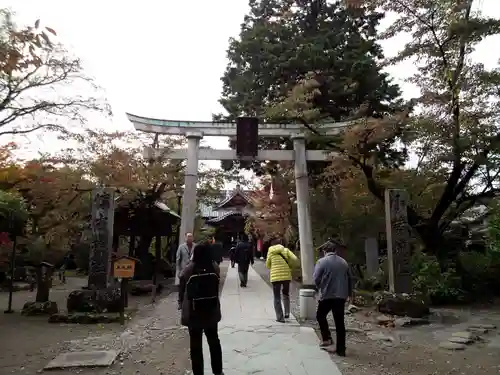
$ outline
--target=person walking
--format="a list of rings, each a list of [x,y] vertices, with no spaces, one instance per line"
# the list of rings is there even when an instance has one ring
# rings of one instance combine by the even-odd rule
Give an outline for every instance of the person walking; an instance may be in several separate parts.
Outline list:
[[[344,316],[344,310],[346,302],[352,295],[353,288],[351,273],[347,262],[341,257],[336,252],[345,250],[345,246],[336,241],[331,240],[324,247],[324,257],[318,260],[314,270],[313,277],[315,284],[319,291],[319,300],[317,310],[317,318],[322,338],[321,347],[333,346],[333,342],[327,319],[328,314],[332,312],[336,329],[336,353],[340,356],[345,356],[346,348],[346,334]]]
[[[231,244],[230,251],[229,249],[229,254],[231,266],[231,268],[234,268],[235,264],[235,260],[236,244]]]
[[[222,263],[223,259],[223,247],[221,243],[216,241],[212,239],[211,243],[211,247],[213,252],[213,258],[215,262],[219,265]]]
[[[214,375],[223,375],[222,349],[218,333],[218,324],[221,319],[221,311],[219,295],[220,269],[213,257],[213,252],[209,243],[204,243],[194,247],[192,261],[182,272],[180,276],[179,295],[179,300],[181,304],[181,324],[188,327],[190,342],[190,353],[193,375],[204,375],[203,341],[203,333],[205,334],[209,347],[212,371]]]
[[[195,244],[193,241],[193,237],[192,233],[186,233],[185,238],[185,242],[179,245],[176,255],[176,266],[175,285],[180,285],[180,275],[184,269],[189,263],[192,255]],[[180,307],[180,300],[179,302],[179,309]]]
[[[266,266],[270,271],[270,279],[273,289],[274,307],[276,315],[276,321],[283,323],[290,317],[290,299],[289,295],[290,287],[290,283],[292,279],[292,268],[298,264],[298,259],[292,251],[282,245],[280,239],[275,239],[271,241],[271,245],[267,251]]]
[[[250,243],[245,239],[241,241],[236,245],[235,254],[235,261],[238,265],[238,272],[240,280],[240,287],[247,287],[248,277],[248,272],[250,264],[254,265],[254,257],[252,249]]]

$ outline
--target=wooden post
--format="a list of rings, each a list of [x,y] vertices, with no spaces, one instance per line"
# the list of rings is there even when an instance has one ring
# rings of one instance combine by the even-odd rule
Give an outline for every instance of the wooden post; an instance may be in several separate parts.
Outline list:
[[[122,278],[120,284],[121,288],[120,293],[121,291],[121,300],[120,317],[120,321],[121,325],[125,325],[125,308],[127,307],[128,303],[127,299],[128,295],[128,279],[126,278]]]
[[[153,268],[153,282],[152,299],[153,304],[156,300],[156,296],[158,280],[158,273],[159,265],[161,258],[161,236],[156,236],[155,241],[155,258]]]
[[[134,234],[132,234],[130,235],[129,244],[129,253],[128,255],[132,257],[133,255],[134,257],[135,250],[135,246],[136,238]]]
[[[17,246],[17,236],[14,236],[13,241],[11,256],[10,263],[10,278],[9,289],[8,306],[7,310],[4,312],[7,314],[13,313],[12,305],[13,293],[13,288],[15,268],[16,244]]]

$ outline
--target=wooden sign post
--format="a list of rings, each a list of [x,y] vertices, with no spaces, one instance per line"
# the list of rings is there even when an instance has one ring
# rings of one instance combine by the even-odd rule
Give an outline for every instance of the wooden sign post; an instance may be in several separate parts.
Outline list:
[[[128,292],[128,280],[133,278],[135,270],[135,266],[138,261],[137,259],[127,256],[123,256],[116,258],[113,262],[113,277],[118,278],[121,282],[120,286],[121,292],[121,298],[120,321],[123,326],[125,323],[125,307],[127,306]]]

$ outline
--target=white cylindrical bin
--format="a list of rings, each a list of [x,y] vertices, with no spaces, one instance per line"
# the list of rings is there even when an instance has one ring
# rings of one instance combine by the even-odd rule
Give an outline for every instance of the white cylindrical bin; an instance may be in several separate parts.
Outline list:
[[[315,295],[316,293],[314,289],[300,289],[299,293],[299,297],[300,319],[303,320],[311,320],[315,319],[316,315],[316,300]]]

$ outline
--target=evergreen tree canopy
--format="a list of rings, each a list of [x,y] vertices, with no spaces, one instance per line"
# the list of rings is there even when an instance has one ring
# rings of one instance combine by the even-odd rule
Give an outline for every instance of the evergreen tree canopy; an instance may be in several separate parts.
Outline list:
[[[354,8],[347,8],[343,2],[274,0],[254,0],[249,3],[251,8],[242,25],[239,38],[230,40],[228,55],[229,62],[223,77],[223,93],[220,102],[226,110],[230,119],[245,115],[257,116],[263,121],[283,121],[282,116],[272,116],[266,109],[283,101],[297,84],[312,75],[319,84],[318,93],[314,98],[314,102],[320,113],[321,118],[326,121],[339,121],[350,119],[362,105],[365,115],[379,117],[400,107],[400,91],[398,85],[392,84],[386,73],[381,72],[379,61],[383,58],[382,50],[376,39],[376,28],[383,15],[377,12]],[[261,139],[262,145],[270,148],[291,147],[290,139]],[[321,149],[323,140],[309,141],[308,149]],[[257,173],[264,173],[263,164],[254,163],[250,166]],[[223,163],[227,170],[232,164]],[[234,148],[234,139],[229,144]]]

